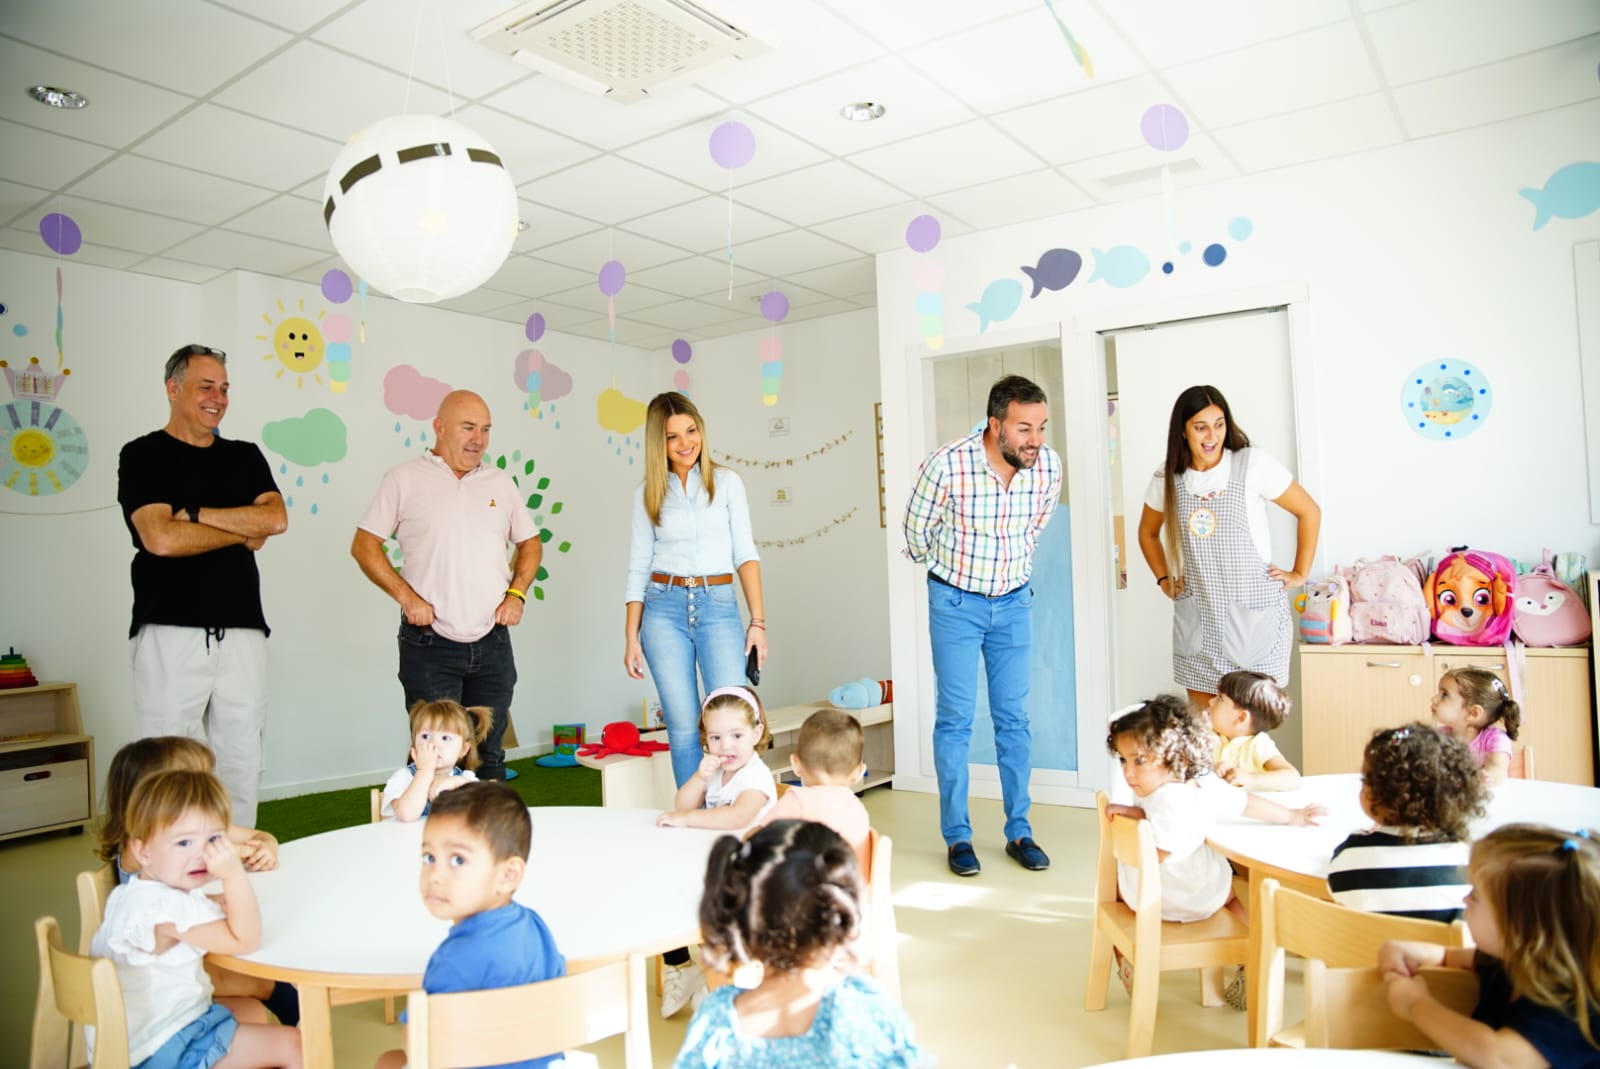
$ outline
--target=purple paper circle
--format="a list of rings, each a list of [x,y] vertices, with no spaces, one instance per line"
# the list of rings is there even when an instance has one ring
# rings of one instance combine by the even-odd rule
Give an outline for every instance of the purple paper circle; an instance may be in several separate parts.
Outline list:
[[[78,224],[69,216],[59,213],[49,213],[40,220],[39,231],[42,239],[51,250],[61,255],[74,255],[82,246],[82,235]]]
[[[672,343],[671,352],[675,361],[680,364],[687,364],[692,356],[692,349],[689,341],[679,338]]]
[[[736,121],[730,121],[721,124],[714,129],[710,137],[709,146],[711,158],[722,168],[731,170],[745,166],[753,159],[756,147],[754,134],[747,126]]]
[[[625,267],[620,261],[610,260],[605,263],[600,270],[598,277],[599,290],[606,296],[615,296],[623,287],[626,275]]]
[[[787,297],[782,292],[774,290],[763,295],[760,301],[760,311],[764,318],[771,322],[776,323],[780,322],[786,318],[790,309],[790,303]]]
[[[546,323],[542,314],[534,313],[528,317],[525,326],[525,335],[530,342],[536,342],[544,335],[546,328]]]
[[[915,217],[909,224],[906,231],[906,243],[913,251],[924,253],[933,249],[939,242],[941,235],[941,226],[937,219],[930,215],[925,214]]]
[[[321,280],[321,291],[325,299],[334,304],[340,304],[348,301],[353,292],[352,282],[348,274],[342,270],[336,268],[326,271]]]
[[[1143,137],[1152,147],[1162,151],[1177,151],[1188,140],[1189,126],[1186,116],[1175,106],[1163,103],[1152,106],[1143,113],[1140,125]]]

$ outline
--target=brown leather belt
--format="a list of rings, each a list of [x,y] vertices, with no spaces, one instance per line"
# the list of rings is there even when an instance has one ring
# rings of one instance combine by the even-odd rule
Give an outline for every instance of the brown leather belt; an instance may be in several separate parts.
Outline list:
[[[706,576],[679,576],[656,572],[651,574],[651,581],[668,585],[692,588],[702,586],[714,586],[730,584],[733,580],[733,575],[729,573]]]

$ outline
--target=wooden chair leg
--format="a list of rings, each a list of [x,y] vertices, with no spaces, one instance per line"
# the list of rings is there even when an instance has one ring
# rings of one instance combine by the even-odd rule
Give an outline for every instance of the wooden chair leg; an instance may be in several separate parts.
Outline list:
[[[1105,1008],[1109,986],[1113,956],[1111,941],[1104,930],[1096,923],[1092,935],[1090,958],[1090,969],[1085,996],[1085,1011],[1100,1011]]]
[[[384,998],[384,1024],[395,1024],[397,1019],[396,1008],[396,1000],[393,996]]]
[[[655,992],[658,999],[662,997],[664,993],[664,987],[665,967],[664,956],[658,954],[655,958]]]
[[[1154,955],[1140,956],[1136,951],[1133,957],[1133,985],[1130,1014],[1128,1047],[1126,1057],[1130,1059],[1148,1056],[1152,1048],[1159,990],[1159,962]]]
[[[1224,966],[1207,966],[1199,970],[1201,1004],[1205,1007],[1216,1007],[1224,1004],[1225,970]]]

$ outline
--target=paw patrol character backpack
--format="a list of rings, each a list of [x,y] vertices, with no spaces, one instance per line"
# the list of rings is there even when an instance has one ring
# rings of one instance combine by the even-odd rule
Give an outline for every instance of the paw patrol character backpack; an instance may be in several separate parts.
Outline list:
[[[1536,647],[1574,646],[1589,640],[1592,629],[1590,619],[1577,593],[1557,578],[1551,553],[1546,548],[1541,564],[1530,571],[1518,576],[1512,612],[1514,634],[1526,645]]]
[[[1295,598],[1294,603],[1301,639],[1304,643],[1338,645],[1348,643],[1352,637],[1348,580],[1337,575],[1323,581],[1307,583],[1302,593]]]
[[[1396,556],[1385,556],[1375,559],[1358,561],[1349,577],[1351,623],[1353,641],[1358,644],[1418,645],[1427,642],[1430,632],[1430,615],[1416,573]],[[1335,573],[1344,577],[1344,569],[1338,568]]]
[[[1512,633],[1514,596],[1517,592],[1517,577],[1509,560],[1501,554],[1456,547],[1442,559],[1429,577],[1424,591],[1433,621],[1433,635],[1442,642],[1466,646],[1493,646],[1503,644]]]

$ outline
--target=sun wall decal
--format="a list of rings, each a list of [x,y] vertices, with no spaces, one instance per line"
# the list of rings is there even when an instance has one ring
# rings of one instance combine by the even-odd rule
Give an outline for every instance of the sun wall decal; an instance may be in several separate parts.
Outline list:
[[[271,349],[262,359],[267,362],[278,360],[284,366],[275,373],[275,378],[282,378],[286,372],[294,372],[298,377],[296,381],[297,387],[303,387],[305,379],[309,375],[319,386],[324,382],[318,371],[327,356],[327,346],[320,326],[305,315],[305,304],[303,299],[298,302],[296,313],[287,315],[283,300],[275,302],[280,318],[275,320],[269,313],[263,313],[263,319],[271,333],[256,336],[257,340],[270,342]],[[316,317],[319,322],[326,313],[319,310]]]

